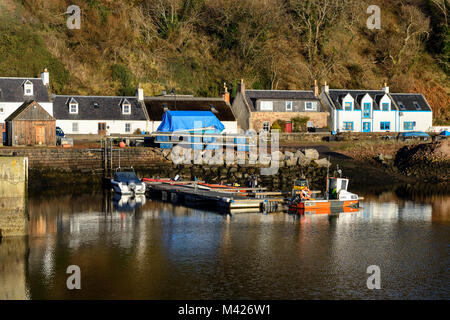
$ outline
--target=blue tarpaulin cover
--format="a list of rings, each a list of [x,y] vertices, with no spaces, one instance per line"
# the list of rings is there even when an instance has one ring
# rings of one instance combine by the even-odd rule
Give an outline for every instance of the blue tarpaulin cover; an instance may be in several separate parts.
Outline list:
[[[219,132],[223,131],[225,127],[224,126],[211,111],[166,111],[163,116],[162,121],[157,130],[159,132],[164,132],[187,131],[205,128],[213,128]]]
[[[440,135],[445,136],[450,136],[450,131],[449,130],[445,130],[441,132]]]

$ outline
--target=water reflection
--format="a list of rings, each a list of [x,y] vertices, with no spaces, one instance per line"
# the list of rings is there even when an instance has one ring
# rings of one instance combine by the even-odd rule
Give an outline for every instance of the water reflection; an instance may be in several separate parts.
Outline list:
[[[238,214],[230,216],[178,206],[149,199],[116,199],[107,191],[76,196],[34,197],[29,200],[30,221],[29,252],[27,267],[15,269],[24,271],[20,274],[7,271],[8,277],[20,283],[26,279],[30,298],[41,299],[99,298],[104,299],[230,299],[264,299],[411,298],[449,298],[448,253],[449,216],[450,196],[433,197],[416,201],[399,197],[393,192],[376,195],[364,195],[366,199],[359,211],[332,215],[306,215],[301,217],[284,214]],[[382,272],[382,290],[374,292],[366,289],[366,267],[373,264],[380,265]],[[72,264],[80,266],[82,273],[82,291],[69,291],[66,287],[66,267]],[[7,243],[0,245],[0,271],[7,250],[25,256],[22,251]],[[11,297],[10,290],[0,287],[0,297]]]

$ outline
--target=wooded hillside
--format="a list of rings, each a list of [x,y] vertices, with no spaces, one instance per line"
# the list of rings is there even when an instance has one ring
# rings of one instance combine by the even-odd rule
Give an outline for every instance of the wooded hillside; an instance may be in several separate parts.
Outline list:
[[[450,124],[450,89],[448,76],[450,69],[450,32],[448,26],[449,0],[218,0],[51,0],[0,0],[0,76],[36,76],[47,66],[50,72],[53,92],[68,94],[133,94],[138,82],[143,85],[146,95],[159,94],[162,90],[206,96],[219,96],[225,81],[234,90],[239,79],[245,78],[247,88],[298,89],[310,88],[314,79],[328,82],[332,88],[358,88],[379,89],[386,80],[394,92],[422,92],[433,107],[437,124]],[[381,8],[381,30],[368,30],[366,23],[368,17],[367,8],[374,3]],[[74,4],[82,9],[80,30],[67,29],[67,7]]]

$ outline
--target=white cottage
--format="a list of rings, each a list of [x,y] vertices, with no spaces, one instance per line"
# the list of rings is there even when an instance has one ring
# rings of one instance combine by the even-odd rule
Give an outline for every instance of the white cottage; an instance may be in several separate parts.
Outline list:
[[[389,88],[386,84],[381,90],[357,90],[335,89],[331,90],[325,84],[322,88],[321,98],[323,105],[329,109],[330,115],[329,124],[333,131],[340,132],[393,132],[416,131],[428,131],[432,125],[432,110],[422,94],[408,93],[397,94],[389,92]]]
[[[148,124],[146,112],[143,101],[143,96],[142,89],[138,89],[138,96],[129,97],[115,96],[81,96],[55,95],[53,103],[54,107],[54,116],[56,119],[56,126],[61,128],[67,134],[97,134],[101,135],[120,134],[133,134],[136,130],[143,131],[148,131]]]

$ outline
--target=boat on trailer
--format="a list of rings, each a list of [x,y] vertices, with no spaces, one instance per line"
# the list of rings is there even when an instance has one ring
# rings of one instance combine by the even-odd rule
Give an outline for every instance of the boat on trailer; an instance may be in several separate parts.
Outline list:
[[[119,168],[115,171],[113,179],[111,179],[111,185],[114,191],[119,194],[128,195],[136,195],[145,194],[146,186],[144,182],[138,178],[133,168]]]
[[[345,178],[331,177],[327,177],[327,187],[323,196],[313,197],[313,193],[309,189],[308,181],[304,179],[297,180],[294,186],[294,196],[289,205],[289,213],[300,214],[310,213],[321,214],[331,214],[334,212],[352,212],[359,207],[359,201],[363,199],[356,194],[355,194],[348,191],[349,179]]]

